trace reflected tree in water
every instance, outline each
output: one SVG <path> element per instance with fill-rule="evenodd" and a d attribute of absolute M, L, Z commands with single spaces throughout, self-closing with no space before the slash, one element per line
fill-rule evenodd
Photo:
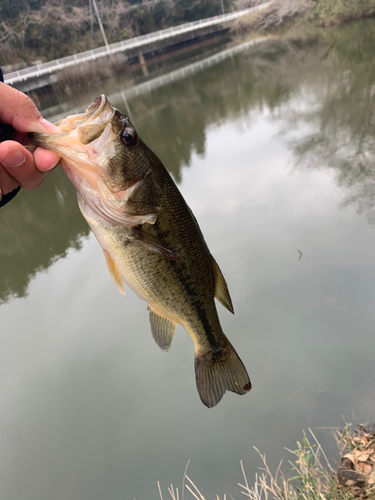
<path fill-rule="evenodd" d="M 366 20 L 343 27 L 321 31 L 318 43 L 304 54 L 304 58 L 298 60 L 297 64 L 294 56 L 290 54 L 284 58 L 284 63 L 289 69 L 290 75 L 297 83 L 294 96 L 278 117 L 287 122 L 286 130 L 293 134 L 296 130 L 300 137 L 291 139 L 291 144 L 299 165 L 314 168 L 332 169 L 335 173 L 338 184 L 346 188 L 344 206 L 354 205 L 358 213 L 365 213 L 370 224 L 375 224 L 375 117 L 374 113 L 375 79 L 375 68 L 373 63 L 375 50 L 375 43 L 373 23 Z"/>
<path fill-rule="evenodd" d="M 76 200 L 76 193 L 61 171 L 56 171 L 49 175 L 46 181 L 38 190 L 32 191 L 22 190 L 13 201 L 0 210 L 0 304 L 13 296 L 22 297 L 26 295 L 29 282 L 36 273 L 46 269 L 59 258 L 66 256 L 69 248 L 80 248 L 82 237 L 88 235 L 89 230 L 79 211 Z"/>

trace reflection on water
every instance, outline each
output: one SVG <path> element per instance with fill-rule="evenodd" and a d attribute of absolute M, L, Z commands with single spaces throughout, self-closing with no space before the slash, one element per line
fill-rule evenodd
<path fill-rule="evenodd" d="M 0 465 L 5 477 L 0 483 L 0 498 L 15 500 L 157 498 L 156 481 L 178 483 L 187 462 L 191 458 L 190 475 L 209 499 L 217 492 L 238 498 L 239 460 L 243 459 L 250 480 L 260 462 L 252 447 L 257 445 L 274 468 L 285 455 L 283 447 L 293 448 L 303 429 L 339 425 L 341 416 L 368 421 L 375 410 L 375 342 L 373 333 L 375 289 L 374 232 L 361 210 L 373 221 L 373 159 L 374 22 L 370 21 L 319 31 L 306 38 L 271 42 L 238 54 L 189 77 L 127 100 L 139 133 L 171 171 L 199 221 L 203 233 L 228 282 L 236 313 L 234 318 L 218 305 L 222 324 L 248 368 L 255 389 L 241 399 L 229 393 L 213 411 L 202 406 L 196 393 L 193 372 L 193 347 L 186 333 L 179 327 L 170 353 L 159 352 L 150 334 L 145 304 L 130 292 L 125 298 L 118 293 L 107 274 L 100 248 L 88 230 L 76 206 L 74 190 L 57 171 L 39 191 L 21 194 L 0 213 L 0 255 L 1 305 L 0 390 Z M 65 108 L 82 109 L 100 92 L 115 94 L 125 89 L 117 78 L 96 84 L 64 101 Z M 316 431 L 330 452 L 329 435 Z M 125 104 L 120 95 L 115 105 L 125 112 Z"/>
<path fill-rule="evenodd" d="M 24 191 L 0 213 L 1 220 L 0 229 L 0 303 L 10 297 L 17 296 L 24 296 L 27 292 L 27 287 L 31 278 L 36 273 L 47 268 L 60 257 L 64 257 L 69 247 L 81 248 L 80 237 L 89 233 L 87 225 L 79 213 L 75 193 L 61 171 L 57 171 L 49 175 L 47 180 L 41 188 L 32 192 Z"/>
<path fill-rule="evenodd" d="M 322 35 L 326 45 L 325 49 L 310 51 L 308 59 L 296 62 L 294 55 L 283 59 L 283 64 L 290 69 L 289 76 L 299 86 L 294 86 L 295 98 L 289 101 L 286 107 L 280 110 L 287 131 L 303 130 L 303 136 L 291 141 L 298 162 L 311 168 L 330 168 L 334 170 L 337 182 L 346 189 L 345 205 L 354 204 L 359 213 L 365 213 L 370 223 L 375 223 L 375 185 L 374 181 L 375 133 L 375 77 L 374 56 L 375 45 L 373 20 L 352 24 L 333 30 L 323 31 Z"/>

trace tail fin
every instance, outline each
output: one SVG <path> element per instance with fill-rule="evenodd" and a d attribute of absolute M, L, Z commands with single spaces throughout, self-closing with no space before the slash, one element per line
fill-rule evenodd
<path fill-rule="evenodd" d="M 246 394 L 252 387 L 247 371 L 233 347 L 228 342 L 228 346 L 221 350 L 208 352 L 196 355 L 195 362 L 196 383 L 199 394 L 202 401 L 206 406 L 210 408 L 218 404 L 227 390 L 234 392 L 240 395 Z"/>

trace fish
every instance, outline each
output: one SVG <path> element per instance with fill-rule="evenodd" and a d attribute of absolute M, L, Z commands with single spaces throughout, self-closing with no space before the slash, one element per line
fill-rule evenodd
<path fill-rule="evenodd" d="M 182 324 L 194 343 L 196 385 L 201 401 L 210 408 L 218 404 L 227 390 L 240 395 L 246 394 L 252 387 L 246 368 L 221 328 L 214 297 L 233 314 L 233 306 L 227 284 L 219 267 L 209 250 L 197 221 L 169 173 L 157 156 L 142 140 L 128 117 L 112 106 L 105 94 L 100 94 L 83 114 L 71 115 L 55 124 L 61 129 L 61 134 L 52 135 L 32 133 L 28 136 L 34 145 L 57 152 L 61 157 L 61 167 L 76 189 L 79 207 L 103 250 L 109 273 L 119 291 L 125 295 L 125 286 L 129 286 L 140 298 L 147 302 L 151 332 L 156 343 L 164 352 L 170 349 L 177 325 Z"/>

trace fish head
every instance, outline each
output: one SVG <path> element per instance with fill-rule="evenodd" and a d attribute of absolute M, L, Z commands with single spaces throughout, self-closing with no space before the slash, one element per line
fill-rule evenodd
<path fill-rule="evenodd" d="M 156 156 L 142 141 L 128 117 L 112 106 L 106 95 L 100 94 L 84 113 L 69 116 L 57 122 L 56 126 L 60 128 L 63 133 L 51 135 L 32 133 L 28 136 L 34 144 L 43 148 L 54 151 L 61 156 L 63 169 L 75 187 L 80 199 L 92 209 L 98 208 L 101 213 L 105 205 L 115 215 L 114 220 L 125 219 L 120 214 L 135 212 L 146 212 L 157 208 L 161 194 L 160 181 L 156 164 L 160 162 Z M 156 199 L 143 200 L 141 196 L 136 207 L 131 204 L 131 197 L 144 181 L 144 179 L 150 177 L 150 173 L 159 189 L 153 189 Z M 151 215 L 149 221 L 155 220 L 155 216 Z"/>

